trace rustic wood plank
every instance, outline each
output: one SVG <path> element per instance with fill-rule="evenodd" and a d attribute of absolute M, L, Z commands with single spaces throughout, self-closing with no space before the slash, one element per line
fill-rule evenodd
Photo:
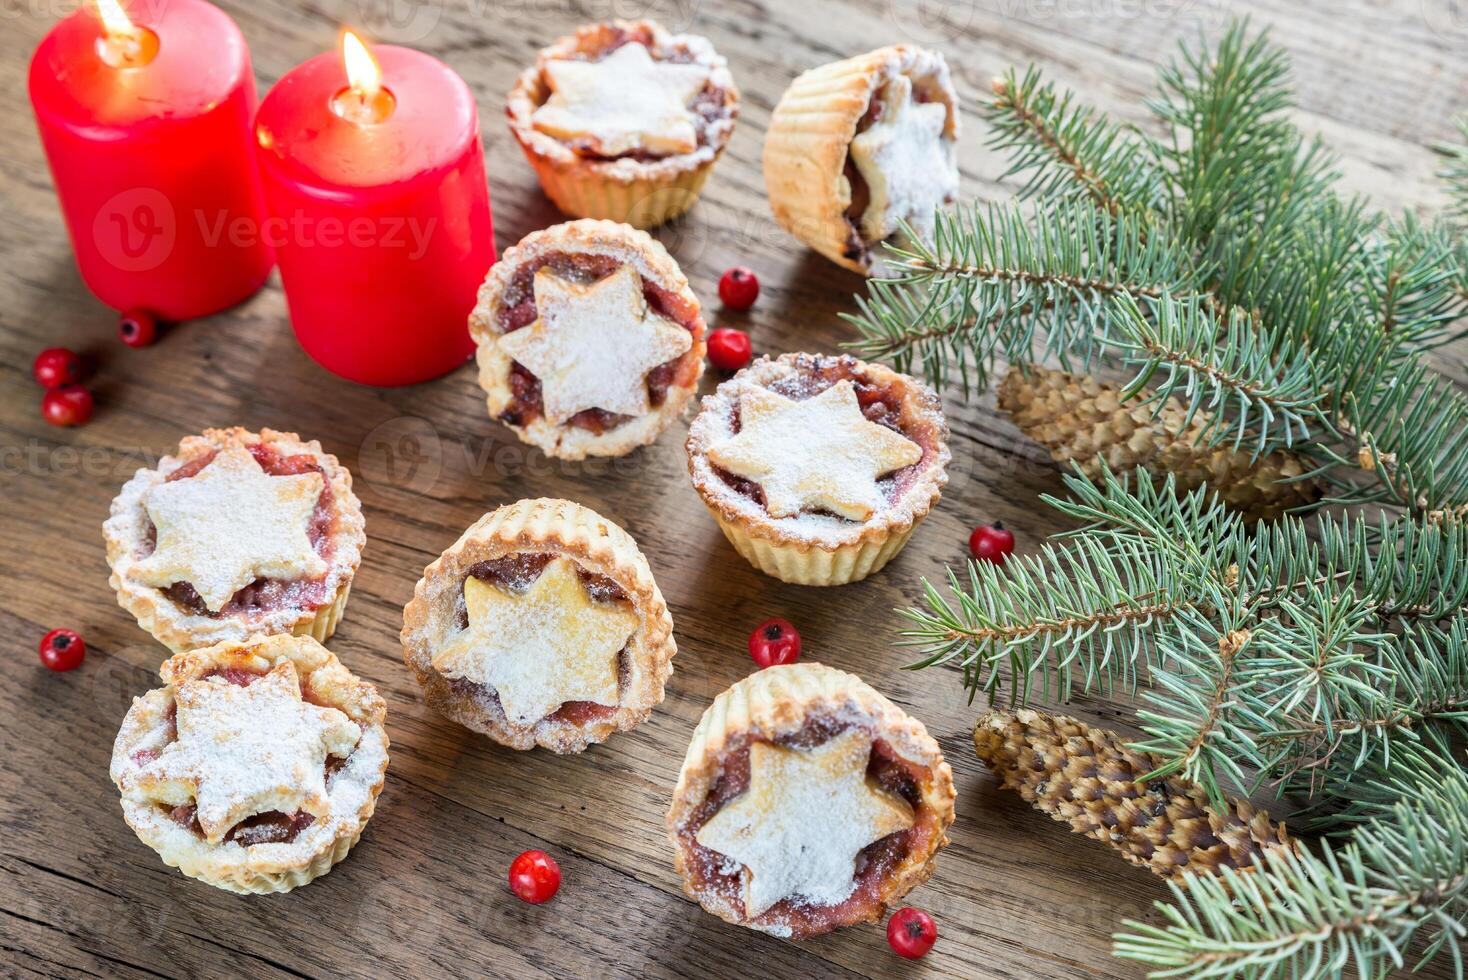
<path fill-rule="evenodd" d="M 648 450 L 614 463 L 549 463 L 488 420 L 469 366 L 436 383 L 392 391 L 362 388 L 334 379 L 299 355 L 276 281 L 238 310 L 170 331 L 154 350 L 129 352 L 112 341 L 113 317 L 86 293 L 75 271 L 23 92 L 28 55 L 57 12 L 33 8 L 0 33 L 0 189 L 8 206 L 0 217 L 0 517 L 1 629 L 11 640 L 0 673 L 0 916 L 0 957 L 7 973 L 44 976 L 260 975 L 733 976 L 753 970 L 773 976 L 1117 977 L 1142 973 L 1108 956 L 1109 936 L 1124 916 L 1149 918 L 1162 885 L 998 791 L 968 746 L 974 713 L 952 671 L 903 672 L 891 611 L 957 557 L 973 523 L 1002 518 L 1029 548 L 1059 527 L 1035 500 L 1061 483 L 1043 453 L 992 412 L 992 395 L 967 404 L 948 392 L 956 462 L 945 499 L 900 559 L 873 580 L 834 591 L 800 590 L 758 575 L 732 552 L 687 485 L 679 429 Z M 502 94 L 540 44 L 611 7 L 707 34 L 730 60 L 745 95 L 740 126 L 699 207 L 660 234 L 706 300 L 723 268 L 738 261 L 759 269 L 765 295 L 748 315 L 712 311 L 715 322 L 749 328 L 762 351 L 829 350 L 850 336 L 837 317 L 861 281 L 797 246 L 768 217 L 759 170 L 760 137 L 782 88 L 802 68 L 899 39 L 938 45 L 948 54 L 967 104 L 961 160 L 966 194 L 997 200 L 1011 193 L 972 106 L 997 71 L 1034 61 L 1102 108 L 1143 124 L 1154 64 L 1181 38 L 1219 28 L 1235 9 L 1269 25 L 1295 57 L 1300 122 L 1342 151 L 1348 186 L 1388 208 L 1441 206 L 1427 143 L 1450 134 L 1447 115 L 1468 105 L 1468 27 L 1439 0 L 1095 2 L 866 0 L 745 3 L 445 0 L 392 7 L 384 0 L 225 0 L 251 43 L 261 87 L 333 42 L 339 22 L 438 54 L 462 73 L 479 98 L 501 248 L 557 219 L 500 120 Z M 378 685 L 389 702 L 393 765 L 377 816 L 352 858 L 324 879 L 289 896 L 246 899 L 213 890 L 166 870 L 123 824 L 107 770 L 111 739 L 131 697 L 147 689 L 163 653 L 113 603 L 98 528 L 121 481 L 193 430 L 232 423 L 293 429 L 321 440 L 356 473 L 370 540 L 346 619 L 330 646 L 353 669 Z M 923 719 L 943 744 L 958 777 L 959 817 L 936 875 L 913 899 L 939 917 L 943 938 L 923 966 L 898 967 L 879 928 L 857 928 L 798 946 L 721 924 L 681 896 L 661 822 L 689 734 L 709 699 L 749 670 L 742 637 L 769 614 L 799 623 L 811 658 L 856 671 Z M 424 709 L 396 645 L 401 611 L 423 566 L 486 509 L 525 495 L 576 498 L 626 526 L 644 547 L 674 614 L 680 650 L 666 701 L 645 725 L 577 758 L 501 750 Z M 28 368 L 36 350 L 63 343 L 94 354 L 99 413 L 84 429 L 57 431 L 41 422 Z M 531 845 L 551 849 L 567 873 L 562 895 L 545 907 L 521 906 L 502 887 L 510 857 Z M 82 672 L 52 677 L 34 666 L 35 638 L 59 623 L 82 629 L 94 651 Z M 1083 697 L 1067 709 L 1090 721 L 1125 728 L 1126 702 Z M 1460 349 L 1442 363 L 1463 379 Z"/>

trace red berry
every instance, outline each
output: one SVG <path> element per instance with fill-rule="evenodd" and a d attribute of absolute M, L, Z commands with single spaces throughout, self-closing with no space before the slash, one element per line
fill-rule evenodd
<path fill-rule="evenodd" d="M 33 364 L 33 375 L 36 381 L 48 390 L 75 384 L 81 381 L 84 374 L 84 365 L 80 356 L 67 348 L 49 348 L 39 353 Z"/>
<path fill-rule="evenodd" d="M 907 959 L 919 959 L 929 952 L 937 939 L 937 928 L 933 918 L 924 911 L 911 907 L 905 907 L 896 912 L 889 921 L 887 928 L 888 942 L 894 952 Z"/>
<path fill-rule="evenodd" d="M 978 526 L 972 533 L 969 540 L 969 548 L 974 558 L 991 562 L 995 564 L 1003 564 L 1013 552 L 1015 547 L 1015 535 L 998 522 L 991 525 Z"/>
<path fill-rule="evenodd" d="M 745 332 L 735 329 L 722 328 L 711 331 L 707 341 L 708 360 L 717 368 L 727 372 L 737 371 L 748 365 L 752 356 L 752 345 L 749 337 Z"/>
<path fill-rule="evenodd" d="M 549 900 L 557 893 L 562 878 L 558 864 L 547 854 L 539 850 L 529 850 L 518 855 L 509 868 L 509 882 L 511 891 L 522 900 L 531 904 L 539 904 Z"/>
<path fill-rule="evenodd" d="M 157 320 L 154 314 L 147 310 L 139 308 L 127 311 L 120 316 L 118 329 L 120 340 L 129 347 L 138 348 L 149 346 L 156 340 L 158 327 Z"/>
<path fill-rule="evenodd" d="M 70 671 L 81 665 L 86 653 L 85 641 L 74 630 L 57 628 L 50 631 L 41 640 L 39 646 L 39 656 L 43 665 L 50 670 L 59 672 Z"/>
<path fill-rule="evenodd" d="M 42 399 L 41 410 L 43 417 L 48 423 L 58 426 L 74 426 L 84 424 L 91 418 L 94 406 L 93 397 L 87 389 L 79 385 L 71 385 L 46 392 Z"/>
<path fill-rule="evenodd" d="M 799 633 L 789 621 L 776 618 L 762 623 L 750 634 L 748 645 L 751 658 L 762 668 L 793 663 L 798 659 L 801 651 L 801 641 Z"/>
<path fill-rule="evenodd" d="M 757 299 L 760 289 L 758 278 L 752 270 L 743 266 L 735 266 L 727 270 L 721 277 L 718 288 L 722 303 L 730 309 L 740 311 L 749 309 Z"/>

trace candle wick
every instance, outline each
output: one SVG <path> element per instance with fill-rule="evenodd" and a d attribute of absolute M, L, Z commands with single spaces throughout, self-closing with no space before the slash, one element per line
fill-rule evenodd
<path fill-rule="evenodd" d="M 395 98 L 389 90 L 381 87 L 369 92 L 357 87 L 347 87 L 336 93 L 331 102 L 331 110 L 342 119 L 361 125 L 373 125 L 383 123 L 393 114 L 396 104 Z"/>
<path fill-rule="evenodd" d="M 114 68 L 134 68 L 144 66 L 152 62 L 158 53 L 160 45 L 158 35 L 147 27 L 133 26 L 129 31 L 106 30 L 97 41 L 97 50 L 103 62 Z"/>

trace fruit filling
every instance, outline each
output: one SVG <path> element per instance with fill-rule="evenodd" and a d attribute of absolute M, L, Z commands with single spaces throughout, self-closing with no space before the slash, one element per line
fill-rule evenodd
<path fill-rule="evenodd" d="M 871 200 L 870 187 L 853 160 L 847 155 L 843 165 L 843 175 L 848 182 L 851 190 L 851 202 L 848 206 L 845 215 L 849 227 L 847 243 L 842 251 L 847 258 L 859 260 L 868 254 L 870 243 L 864 240 L 861 231 L 863 221 Z M 866 113 L 859 119 L 852 138 L 867 130 L 880 119 L 885 109 L 885 103 L 881 97 L 882 86 L 873 91 Z M 911 99 L 917 103 L 926 103 L 938 100 L 939 94 L 931 88 L 931 83 L 915 79 Z"/>
<path fill-rule="evenodd" d="M 468 568 L 468 575 L 511 593 L 526 592 L 556 555 L 551 553 L 515 553 L 498 558 L 476 562 Z M 577 725 L 612 716 L 618 707 L 587 701 L 570 701 L 562 705 L 545 720 Z M 630 596 L 612 579 L 578 566 L 578 576 L 589 597 L 596 602 L 631 602 Z M 495 688 L 464 678 L 449 678 L 448 682 L 459 695 L 484 702 L 495 714 L 504 714 Z M 626 690 L 630 682 L 630 660 L 625 649 L 618 654 L 618 690 Z M 469 626 L 468 617 L 461 589 L 455 607 L 455 629 L 462 630 Z"/>
<path fill-rule="evenodd" d="M 852 893 L 835 905 L 813 905 L 797 896 L 782 900 L 756 918 L 757 923 L 788 925 L 797 939 L 863 920 L 882 900 L 882 892 L 894 869 L 910 854 L 925 850 L 939 829 L 932 811 L 922 805 L 920 785 L 931 776 L 927 768 L 901 760 L 884 740 L 875 737 L 867 772 L 882 788 L 906 800 L 915 812 L 914 826 L 879 839 L 857 853 Z M 750 735 L 734 741 L 724 757 L 722 772 L 715 778 L 707 798 L 678 833 L 689 860 L 691 879 L 700 891 L 717 893 L 742 908 L 743 866 L 697 842 L 697 833 L 712 816 L 748 788 Z M 770 741 L 782 747 L 809 749 L 858 726 L 829 718 L 810 718 L 798 732 Z"/>
<path fill-rule="evenodd" d="M 246 817 L 227 832 L 223 841 L 246 846 L 268 843 L 290 843 L 315 822 L 316 816 L 303 811 L 292 813 L 269 811 Z M 197 806 L 192 803 L 175 806 L 159 803 L 160 807 L 171 820 L 202 838 L 204 834 L 197 820 Z M 262 675 L 240 667 L 219 667 L 201 675 L 200 679 L 219 678 L 243 688 Z M 329 792 L 335 775 L 348 764 L 348 758 L 328 755 L 324 767 L 325 782 Z M 177 704 L 171 701 L 165 715 L 165 745 L 176 740 Z M 132 753 L 131 758 L 138 765 L 145 765 L 159 757 L 162 747 L 145 749 Z M 321 705 L 303 678 L 301 691 L 303 700 Z"/>
<path fill-rule="evenodd" d="M 645 45 L 654 61 L 682 64 L 696 64 L 697 58 L 685 45 L 675 45 L 669 50 L 659 50 L 651 31 L 639 26 L 611 28 L 607 42 L 600 50 L 558 56 L 567 60 L 599 62 L 629 42 Z M 700 149 L 711 144 L 713 125 L 732 116 L 729 93 L 710 79 L 688 105 Z M 588 137 L 563 141 L 579 157 L 598 160 L 628 159 L 646 162 L 665 158 L 665 154 L 639 150 L 610 155 L 602 153 L 596 139 Z M 550 98 L 551 92 L 548 84 L 543 86 L 541 103 Z"/>
<path fill-rule="evenodd" d="M 533 324 L 539 316 L 534 293 L 534 277 L 539 268 L 548 267 L 560 277 L 585 285 L 596 282 L 612 274 L 624 263 L 615 257 L 585 253 L 554 252 L 520 266 L 505 289 L 498 317 L 502 332 L 510 333 Z M 509 381 L 512 394 L 510 403 L 497 418 L 508 425 L 525 426 L 544 416 L 540 380 L 519 362 L 512 362 Z M 646 377 L 649 401 L 654 409 L 662 405 L 671 386 L 692 384 L 699 366 L 691 351 L 653 368 Z M 698 311 L 678 294 L 643 278 L 643 296 L 651 310 L 693 332 L 698 322 Z M 633 417 L 594 408 L 574 414 L 565 424 L 599 434 L 631 421 Z"/>
<path fill-rule="evenodd" d="M 798 374 L 780 379 L 768 385 L 769 389 L 794 400 L 801 401 L 814 397 L 843 380 L 852 380 L 862 413 L 868 420 L 891 429 L 920 446 L 923 456 L 918 462 L 885 476 L 877 481 L 887 501 L 893 504 L 906 492 L 922 469 L 930 464 L 939 450 L 935 441 L 922 430 L 911 431 L 905 426 L 903 392 L 896 386 L 870 382 L 861 375 L 852 358 L 817 356 L 803 363 Z M 735 492 L 765 507 L 764 491 L 758 484 L 711 464 L 713 471 Z M 737 434 L 741 429 L 740 407 L 735 404 L 731 420 L 731 434 Z"/>
<path fill-rule="evenodd" d="M 161 590 L 173 602 L 193 615 L 216 619 L 238 616 L 245 617 L 284 608 L 313 609 L 326 605 L 330 598 L 325 576 L 319 578 L 298 580 L 258 579 L 240 590 L 217 612 L 211 612 L 191 582 L 177 582 Z M 248 448 L 265 473 L 274 476 L 289 476 L 312 472 L 321 473 L 323 488 L 307 525 L 307 536 L 319 556 L 329 562 L 334 550 L 332 531 L 336 517 L 330 478 L 318 461 L 308 454 L 285 455 L 270 445 L 256 444 Z M 210 452 L 182 464 L 164 478 L 169 482 L 196 477 L 214 458 L 216 453 Z M 145 556 L 156 546 L 156 528 L 149 523 Z"/>

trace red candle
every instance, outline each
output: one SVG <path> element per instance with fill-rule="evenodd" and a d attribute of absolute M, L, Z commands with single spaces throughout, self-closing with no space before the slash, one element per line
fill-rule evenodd
<path fill-rule="evenodd" d="M 38 46 L 30 66 L 29 92 L 81 274 L 93 294 L 114 309 L 146 308 L 166 319 L 180 320 L 206 315 L 242 301 L 262 286 L 273 261 L 261 235 L 262 204 L 249 129 L 256 97 L 249 55 L 243 36 L 229 17 L 204 0 L 172 0 L 154 4 L 133 23 L 115 0 L 98 0 L 97 9 L 82 8 L 60 21 Z"/>
<path fill-rule="evenodd" d="M 475 104 L 466 84 L 446 66 L 428 55 L 403 47 L 381 46 L 373 57 L 353 34 L 343 36 L 343 55 L 323 54 L 304 63 L 283 77 L 262 102 L 256 128 L 269 222 L 296 335 L 305 350 L 324 367 L 350 380 L 377 385 L 410 384 L 441 375 L 465 361 L 474 348 L 466 327 L 479 285 L 495 257 L 491 213 Z"/>

